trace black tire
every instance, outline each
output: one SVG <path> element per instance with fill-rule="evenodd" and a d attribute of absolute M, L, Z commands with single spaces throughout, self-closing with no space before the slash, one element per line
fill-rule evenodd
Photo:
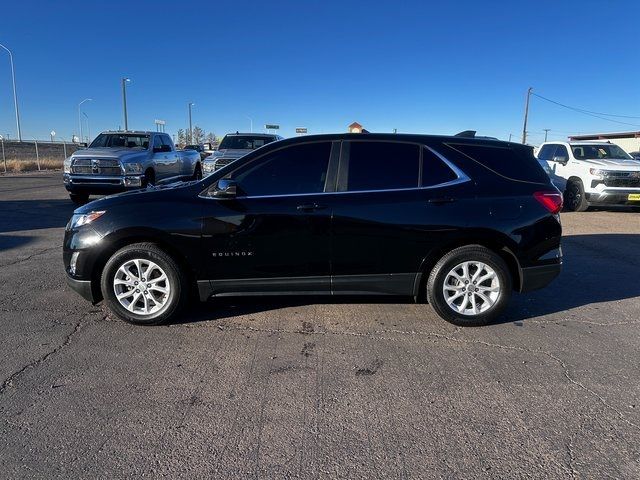
<path fill-rule="evenodd" d="M 127 246 L 114 253 L 105 266 L 101 278 L 101 286 L 103 297 L 110 310 L 120 318 L 130 323 L 138 325 L 156 325 L 166 322 L 171 318 L 183 307 L 188 295 L 188 284 L 184 275 L 176 261 L 169 255 L 152 243 L 140 243 Z M 154 313 L 142 315 L 128 310 L 117 300 L 114 288 L 114 278 L 119 268 L 128 261 L 136 259 L 150 260 L 159 266 L 167 276 L 167 282 L 170 287 L 168 297 L 162 309 Z"/>
<path fill-rule="evenodd" d="M 70 193 L 69 195 L 72 202 L 75 204 L 79 206 L 83 205 L 87 203 L 89 199 L 89 194 L 83 193 Z"/>
<path fill-rule="evenodd" d="M 570 180 L 567 184 L 564 194 L 564 206 L 568 211 L 583 212 L 587 210 L 589 206 L 584 190 L 583 183 L 579 180 Z"/>
<path fill-rule="evenodd" d="M 506 262 L 497 254 L 485 247 L 478 245 L 469 245 L 457 248 L 444 255 L 434 266 L 429 275 L 426 287 L 427 301 L 441 318 L 453 324 L 460 326 L 475 326 L 486 325 L 499 316 L 508 304 L 512 290 L 512 278 Z M 481 262 L 490 267 L 496 274 L 500 289 L 494 303 L 486 311 L 475 314 L 464 314 L 457 311 L 448 305 L 443 292 L 447 276 L 456 266 L 468 261 L 473 262 Z"/>
<path fill-rule="evenodd" d="M 202 171 L 200 163 L 197 163 L 195 167 L 193 176 L 193 180 L 198 180 L 202 179 Z"/>
<path fill-rule="evenodd" d="M 144 178 L 143 187 L 145 188 L 149 186 L 154 186 L 156 181 L 155 174 L 154 170 L 150 169 L 149 169 L 145 171 Z"/>

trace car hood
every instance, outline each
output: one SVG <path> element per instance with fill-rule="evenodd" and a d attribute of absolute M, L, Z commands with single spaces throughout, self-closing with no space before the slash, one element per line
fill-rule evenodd
<path fill-rule="evenodd" d="M 75 158 L 116 158 L 116 159 L 132 155 L 138 155 L 146 152 L 147 150 L 126 148 L 122 147 L 123 148 L 89 148 L 76 151 L 71 155 Z"/>
<path fill-rule="evenodd" d="M 88 203 L 75 210 L 74 213 L 79 214 L 88 213 L 92 211 L 108 210 L 109 208 L 125 204 L 131 205 L 133 208 L 137 203 L 155 202 L 158 200 L 168 200 L 173 195 L 179 196 L 191 191 L 195 194 L 197 189 L 201 190 L 205 188 L 202 180 L 185 182 L 179 181 L 171 184 L 147 187 L 146 189 L 134 190 L 115 194 L 103 197 Z"/>
<path fill-rule="evenodd" d="M 579 161 L 589 165 L 600 167 L 607 167 L 617 169 L 621 169 L 640 170 L 640 161 L 636 160 L 628 159 L 588 159 L 584 160 L 579 160 Z"/>

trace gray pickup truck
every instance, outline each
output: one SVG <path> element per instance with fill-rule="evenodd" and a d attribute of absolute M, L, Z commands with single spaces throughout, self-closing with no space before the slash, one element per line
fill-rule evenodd
<path fill-rule="evenodd" d="M 65 160 L 63 178 L 65 187 L 75 203 L 81 204 L 86 202 L 91 194 L 106 194 L 142 188 L 173 177 L 180 178 L 190 177 L 197 179 L 202 178 L 202 170 L 200 153 L 190 150 L 177 150 L 168 134 L 159 132 L 121 131 L 107 131 L 98 135 L 86 149 L 78 150 Z"/>

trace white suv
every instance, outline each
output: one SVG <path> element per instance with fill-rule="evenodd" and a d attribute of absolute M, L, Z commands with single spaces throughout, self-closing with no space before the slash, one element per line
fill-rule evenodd
<path fill-rule="evenodd" d="M 566 209 L 574 211 L 585 211 L 591 205 L 621 204 L 640 205 L 640 161 L 635 160 L 617 145 L 606 142 L 548 142 L 541 145 L 537 157 L 540 163 L 550 176 L 552 181 L 564 194 L 564 204 Z"/>

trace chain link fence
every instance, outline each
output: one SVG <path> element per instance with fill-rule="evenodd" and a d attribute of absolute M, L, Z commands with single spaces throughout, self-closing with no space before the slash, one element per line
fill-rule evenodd
<path fill-rule="evenodd" d="M 80 144 L 62 141 L 50 141 L 28 140 L 19 141 L 13 140 L 9 140 L 2 138 L 0 141 L 0 157 L 2 168 L 4 173 L 62 169 L 64 160 L 74 152 L 82 146 Z"/>

